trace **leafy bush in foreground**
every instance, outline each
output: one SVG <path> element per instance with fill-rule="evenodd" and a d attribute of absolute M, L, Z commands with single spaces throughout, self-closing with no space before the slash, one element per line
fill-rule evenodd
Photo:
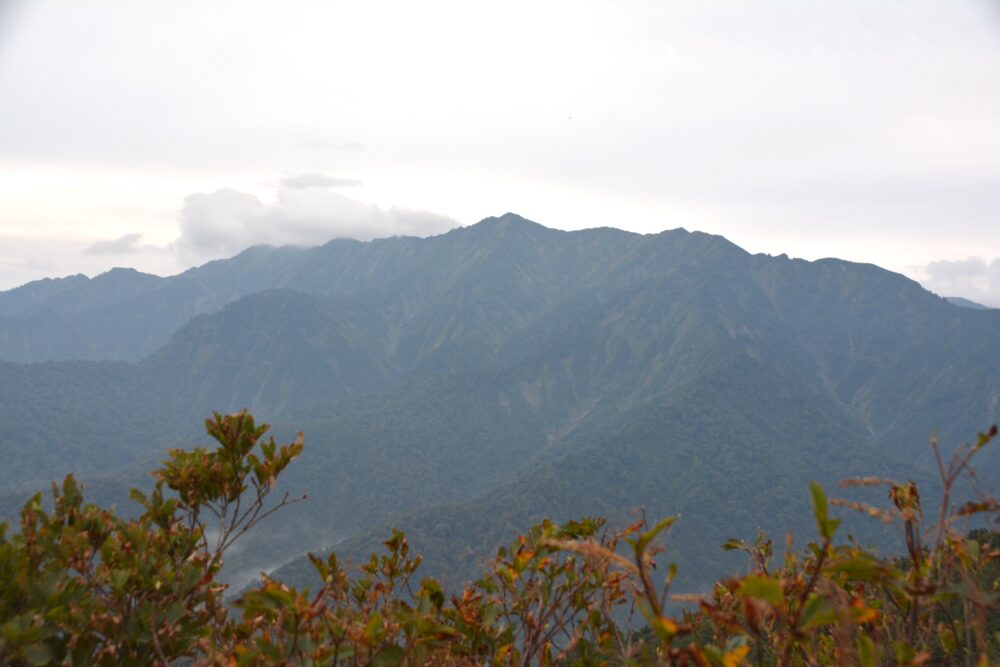
<path fill-rule="evenodd" d="M 135 520 L 123 520 L 108 510 L 85 503 L 72 475 L 53 490 L 54 508 L 44 511 L 40 493 L 25 504 L 18 533 L 0 525 L 0 664 L 152 664 L 493 665 L 574 664 L 772 665 L 999 664 L 1000 632 L 996 591 L 1000 581 L 1000 535 L 981 529 L 964 534 L 965 521 L 975 514 L 994 524 L 1000 517 L 1000 505 L 989 495 L 956 505 L 956 483 L 971 476 L 970 459 L 996 435 L 996 426 L 945 463 L 934 445 L 944 492 L 936 518 L 926 521 L 917 485 L 870 478 L 849 480 L 847 486 L 885 486 L 890 502 L 885 508 L 827 498 L 818 484 L 811 487 L 818 539 L 799 552 L 789 538 L 781 557 L 763 534 L 752 544 L 732 539 L 723 547 L 747 552 L 750 573 L 719 581 L 708 595 L 670 595 L 676 568 L 657 569 L 658 543 L 677 517 L 649 525 L 643 520 L 615 533 L 594 517 L 559 526 L 545 521 L 500 550 L 479 580 L 450 595 L 433 579 L 417 580 L 420 557 L 411 555 L 405 536 L 397 531 L 384 543 L 386 550 L 351 572 L 335 556 L 310 558 L 324 585 L 317 591 L 293 589 L 266 577 L 234 603 L 240 613 L 231 613 L 223 599 L 225 586 L 216 581 L 226 550 L 258 521 L 296 500 L 267 501 L 276 479 L 302 449 L 302 440 L 281 446 L 263 437 L 268 429 L 244 412 L 207 420 L 207 432 L 219 443 L 215 449 L 171 450 L 151 495 L 132 493 L 145 511 Z M 890 559 L 836 535 L 839 521 L 829 515 L 829 504 L 845 506 L 902 528 L 905 551 Z"/>

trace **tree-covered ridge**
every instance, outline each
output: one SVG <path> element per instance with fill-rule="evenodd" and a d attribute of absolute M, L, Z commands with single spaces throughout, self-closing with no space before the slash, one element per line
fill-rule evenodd
<path fill-rule="evenodd" d="M 561 233 L 510 215 L 429 239 L 386 239 L 370 243 L 340 241 L 315 249 L 256 249 L 163 282 L 145 281 L 132 292 L 111 284 L 133 279 L 119 271 L 94 294 L 39 298 L 35 306 L 75 317 L 69 303 L 91 313 L 128 303 L 126 323 L 101 315 L 108 344 L 134 326 L 174 333 L 158 351 L 132 363 L 84 361 L 0 364 L 0 516 L 13 518 L 32 490 L 72 469 L 101 503 L 128 509 L 128 487 L 143 487 L 162 450 L 191 443 L 198 418 L 209 408 L 231 411 L 246 407 L 271 422 L 281 438 L 303 428 L 313 443 L 284 482 L 313 499 L 290 519 L 249 535 L 244 549 L 227 560 L 227 577 L 238 578 L 283 564 L 292 555 L 337 546 L 354 554 L 371 551 L 391 526 L 402 527 L 433 573 L 470 574 L 496 544 L 545 516 L 561 522 L 587 513 L 625 522 L 636 504 L 654 513 L 684 512 L 675 554 L 684 586 L 707 585 L 733 564 L 710 547 L 729 536 L 805 527 L 809 502 L 797 490 L 814 478 L 826 486 L 847 475 L 894 472 L 924 482 L 935 473 L 921 453 L 927 434 L 937 429 L 948 443 L 967 437 L 967 425 L 1000 421 L 1000 312 L 956 308 L 904 278 L 872 266 L 829 260 L 813 262 L 748 254 L 722 238 L 680 230 L 644 236 L 608 229 Z M 75 319 L 64 331 L 79 332 L 89 325 Z M 311 573 L 305 559 L 289 566 Z"/>
<path fill-rule="evenodd" d="M 314 248 L 256 246 L 228 260 L 217 260 L 167 279 L 118 268 L 89 280 L 83 276 L 37 281 L 0 294 L 0 359 L 23 362 L 77 359 L 134 361 L 144 358 L 168 342 L 171 336 L 196 315 L 212 313 L 241 298 L 267 290 L 286 289 L 319 296 L 354 297 L 379 301 L 389 295 L 411 308 L 414 302 L 423 302 L 432 311 L 456 296 L 495 292 L 505 284 L 522 297 L 526 287 L 538 300 L 583 288 L 640 259 L 649 240 L 639 235 L 612 229 L 567 233 L 549 229 L 510 214 L 432 238 L 396 237 L 364 243 L 342 238 Z"/>
<path fill-rule="evenodd" d="M 85 501 L 72 475 L 53 489 L 53 507 L 46 511 L 39 493 L 24 506 L 16 533 L 0 524 L 0 660 L 5 664 L 194 664 L 441 665 L 624 664 L 707 665 L 859 665 L 1000 664 L 1000 535 L 980 529 L 964 533 L 970 517 L 987 526 L 1000 522 L 1000 502 L 983 494 L 965 501 L 961 481 L 979 485 L 970 465 L 997 434 L 996 425 L 946 460 L 934 446 L 943 495 L 939 511 L 926 510 L 916 483 L 869 477 L 850 479 L 847 486 L 886 488 L 888 505 L 829 499 L 819 483 L 809 486 L 817 539 L 800 549 L 788 535 L 783 553 L 763 533 L 752 543 L 730 539 L 721 546 L 748 555 L 747 574 L 721 579 L 704 595 L 676 593 L 677 568 L 662 543 L 679 516 L 609 530 L 603 519 L 585 518 L 560 525 L 545 520 L 497 552 L 478 580 L 449 592 L 432 578 L 419 578 L 420 557 L 412 555 L 405 535 L 394 530 L 384 549 L 353 568 L 334 555 L 310 558 L 320 584 L 311 590 L 294 588 L 266 576 L 239 596 L 231 609 L 224 601 L 226 586 L 217 580 L 224 556 L 241 537 L 269 515 L 297 501 L 288 495 L 269 502 L 280 475 L 303 451 L 302 437 L 280 447 L 247 412 L 206 420 L 215 447 L 170 451 L 151 494 L 131 492 L 143 511 L 132 520 Z M 832 516 L 831 505 L 862 512 L 901 532 L 903 548 L 889 558 L 839 535 L 840 519 Z"/>

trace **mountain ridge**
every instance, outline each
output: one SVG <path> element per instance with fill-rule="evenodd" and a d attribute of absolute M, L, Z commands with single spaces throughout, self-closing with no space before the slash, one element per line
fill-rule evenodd
<path fill-rule="evenodd" d="M 933 430 L 951 444 L 1000 417 L 1000 312 L 955 307 L 907 278 L 872 265 L 752 255 L 722 237 L 679 229 L 646 236 L 607 228 L 575 232 L 554 231 L 514 216 L 501 216 L 429 239 L 401 237 L 368 242 L 336 241 L 312 249 L 259 247 L 207 265 L 154 291 L 112 305 L 138 328 L 105 335 L 103 342 L 131 354 L 158 327 L 183 319 L 156 350 L 132 361 L 0 362 L 0 497 L 12 505 L 16 489 L 75 470 L 102 497 L 125 505 L 127 484 L 149 484 L 133 474 L 169 447 L 191 445 L 206 414 L 250 407 L 283 438 L 303 429 L 307 443 L 300 467 L 289 471 L 282 488 L 310 495 L 291 521 L 262 531 L 233 567 L 244 571 L 289 559 L 285 547 L 304 552 L 347 538 L 359 552 L 396 516 L 424 543 L 429 562 L 460 571 L 481 549 L 506 530 L 543 512 L 567 518 L 576 510 L 624 517 L 635 503 L 666 512 L 682 504 L 692 525 L 683 532 L 693 543 L 752 528 L 754 515 L 809 516 L 797 487 L 810 477 L 830 482 L 847 474 L 904 470 L 917 479 L 929 471 L 915 457 Z M 699 565 L 679 551 L 695 582 L 716 574 L 724 559 Z M 453 528 L 443 527 L 433 508 L 445 505 L 456 509 Z M 106 303 L 80 320 L 108 312 Z"/>

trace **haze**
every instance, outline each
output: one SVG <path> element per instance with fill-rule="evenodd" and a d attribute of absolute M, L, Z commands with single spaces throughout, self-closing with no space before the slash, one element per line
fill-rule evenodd
<path fill-rule="evenodd" d="M 914 277 L 934 292 L 1000 306 L 1000 12 L 994 2 L 905 0 L 825 2 L 731 1 L 486 3 L 39 2 L 0 3 L 0 290 L 37 278 L 129 266 L 166 275 L 258 243 L 316 244 L 337 236 L 428 235 L 510 210 L 564 230 L 606 225 L 643 232 L 682 227 L 721 234 L 751 251 L 872 262 Z"/>

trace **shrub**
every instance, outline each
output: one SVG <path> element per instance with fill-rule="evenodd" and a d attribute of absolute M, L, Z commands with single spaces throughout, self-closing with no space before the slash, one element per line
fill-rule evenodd
<path fill-rule="evenodd" d="M 594 517 L 564 524 L 540 523 L 499 551 L 479 580 L 450 595 L 432 578 L 416 579 L 420 563 L 402 533 L 394 530 L 381 555 L 373 555 L 352 574 L 334 555 L 310 558 L 323 584 L 316 592 L 295 589 L 266 577 L 234 602 L 239 614 L 231 614 L 223 600 L 225 586 L 216 581 L 226 549 L 265 517 L 299 499 L 267 500 L 278 476 L 302 450 L 302 439 L 279 447 L 247 413 L 209 418 L 205 424 L 217 447 L 170 451 L 151 495 L 133 492 L 144 513 L 126 522 L 108 510 L 86 504 L 72 475 L 53 491 L 54 507 L 47 513 L 38 494 L 25 505 L 18 533 L 0 525 L 0 664 L 132 664 L 513 665 L 587 664 L 770 665 L 996 664 L 1000 642 L 996 591 L 1000 582 L 1000 535 L 985 529 L 962 531 L 969 516 L 997 522 L 1000 505 L 986 494 L 956 504 L 957 482 L 970 475 L 972 457 L 996 436 L 996 426 L 945 463 L 934 445 L 944 495 L 937 514 L 928 522 L 915 483 L 866 478 L 846 481 L 845 486 L 882 486 L 889 492 L 885 508 L 827 497 L 822 487 L 811 485 L 817 539 L 799 552 L 789 538 L 779 560 L 771 540 L 761 534 L 753 544 L 731 539 L 723 547 L 747 553 L 749 573 L 719 581 L 708 596 L 670 595 L 676 569 L 669 565 L 658 579 L 659 542 L 677 517 L 649 525 L 643 520 L 616 532 Z M 905 551 L 888 559 L 850 540 L 837 542 L 838 520 L 829 515 L 830 504 L 858 511 L 901 528 Z"/>

